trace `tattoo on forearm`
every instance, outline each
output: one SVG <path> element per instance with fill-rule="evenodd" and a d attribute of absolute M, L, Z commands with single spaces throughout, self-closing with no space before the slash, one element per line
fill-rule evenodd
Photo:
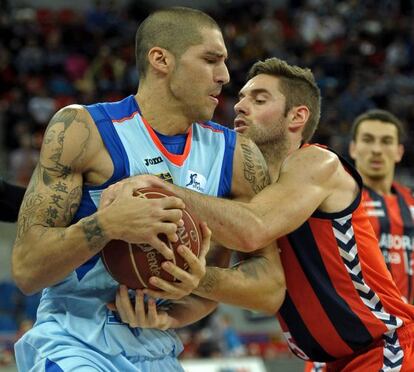
<path fill-rule="evenodd" d="M 250 183 L 253 190 L 256 194 L 266 187 L 270 182 L 270 178 L 268 173 L 267 166 L 265 162 L 263 157 L 255 151 L 254 152 L 251 145 L 247 143 L 242 143 L 241 147 L 243 155 L 243 160 L 244 176 L 246 180 Z"/>
<path fill-rule="evenodd" d="M 102 247 L 102 243 L 105 239 L 105 235 L 104 232 L 100 226 L 98 220 L 96 216 L 93 216 L 82 221 L 82 225 L 85 236 L 89 244 L 90 250 L 94 251 Z"/>
<path fill-rule="evenodd" d="M 36 218 L 36 215 L 38 208 L 44 200 L 44 196 L 32 193 L 25 196 L 24 201 L 22 207 L 22 212 L 20 213 L 18 226 L 17 231 L 17 236 L 16 240 L 19 241 L 26 231 L 33 225 Z"/>
<path fill-rule="evenodd" d="M 234 266 L 234 267 L 231 269 L 240 271 L 247 277 L 258 279 L 263 272 L 266 271 L 266 258 L 261 256 L 256 256 L 244 261 L 243 261 Z"/>
<path fill-rule="evenodd" d="M 199 285 L 199 288 L 204 291 L 204 292 L 209 294 L 210 293 L 214 290 L 217 284 L 218 279 L 216 274 L 213 269 L 209 269 L 206 273 Z"/>

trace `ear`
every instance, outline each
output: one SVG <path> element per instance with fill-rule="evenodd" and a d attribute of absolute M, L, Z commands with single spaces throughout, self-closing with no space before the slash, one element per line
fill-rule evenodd
<path fill-rule="evenodd" d="M 288 129 L 293 132 L 296 132 L 302 130 L 306 124 L 309 118 L 310 114 L 308 107 L 301 105 L 302 106 L 297 106 L 292 108 L 288 113 L 289 123 Z"/>
<path fill-rule="evenodd" d="M 356 148 L 354 140 L 352 140 L 349 145 L 349 154 L 352 159 L 355 160 L 356 155 L 355 154 L 355 149 L 356 151 L 355 146 Z"/>
<path fill-rule="evenodd" d="M 163 48 L 159 47 L 152 47 L 148 52 L 148 61 L 150 66 L 154 69 L 155 73 L 166 74 L 171 70 L 174 63 L 174 56 L 167 50 Z"/>
<path fill-rule="evenodd" d="M 398 146 L 397 152 L 396 163 L 399 163 L 401 160 L 405 151 L 404 145 L 400 144 Z"/>

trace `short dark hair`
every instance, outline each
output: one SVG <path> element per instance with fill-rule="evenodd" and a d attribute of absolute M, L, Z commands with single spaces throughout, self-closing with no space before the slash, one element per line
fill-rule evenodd
<path fill-rule="evenodd" d="M 394 125 L 397 129 L 398 138 L 398 142 L 401 143 L 404 138 L 405 134 L 405 130 L 403 122 L 398 119 L 395 115 L 388 111 L 379 109 L 371 109 L 360 115 L 353 121 L 351 132 L 352 136 L 352 140 L 356 139 L 358 129 L 361 123 L 365 121 L 371 120 L 375 120 Z"/>
<path fill-rule="evenodd" d="M 178 58 L 191 46 L 201 44 L 203 40 L 200 30 L 204 28 L 215 28 L 221 30 L 217 23 L 207 14 L 199 10 L 183 7 L 174 7 L 170 8 L 158 10 L 149 15 L 140 25 L 136 32 L 135 51 L 136 61 L 138 72 L 141 78 L 145 77 L 148 70 L 148 63 L 147 56 L 149 51 L 152 47 L 157 46 L 169 50 L 174 56 Z"/>
<path fill-rule="evenodd" d="M 292 107 L 303 105 L 307 106 L 310 112 L 309 119 L 306 124 L 302 136 L 303 142 L 308 142 L 313 135 L 319 123 L 321 106 L 321 95 L 313 74 L 311 70 L 307 68 L 302 68 L 294 65 L 290 65 L 286 62 L 280 59 L 274 57 L 261 61 L 256 62 L 249 71 L 248 76 L 248 80 L 259 74 L 266 74 L 280 78 L 280 88 L 281 92 L 286 98 L 285 116 Z"/>

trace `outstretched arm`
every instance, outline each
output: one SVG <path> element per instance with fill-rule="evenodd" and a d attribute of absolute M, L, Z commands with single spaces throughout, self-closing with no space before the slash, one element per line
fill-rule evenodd
<path fill-rule="evenodd" d="M 285 279 L 276 245 L 274 244 L 253 253 L 246 253 L 243 260 L 232 267 L 225 269 L 217 267 L 208 266 L 205 275 L 201 281 L 199 287 L 192 293 L 211 300 L 266 313 L 273 314 L 279 309 L 283 302 L 285 294 Z"/>
<path fill-rule="evenodd" d="M 358 192 L 358 186 L 355 181 L 344 168 L 336 155 L 329 151 L 315 146 L 311 146 L 293 152 L 284 163 L 280 172 L 279 179 L 259 192 L 249 203 L 222 199 L 207 196 L 163 182 L 151 177 L 143 176 L 142 182 L 150 183 L 154 186 L 164 187 L 184 200 L 187 206 L 194 210 L 200 218 L 208 222 L 214 238 L 224 245 L 245 252 L 250 252 L 269 244 L 276 239 L 289 233 L 301 226 L 312 214 L 316 210 L 331 212 L 341 211 L 351 204 Z M 251 156 L 244 157 L 243 164 L 247 163 Z"/>

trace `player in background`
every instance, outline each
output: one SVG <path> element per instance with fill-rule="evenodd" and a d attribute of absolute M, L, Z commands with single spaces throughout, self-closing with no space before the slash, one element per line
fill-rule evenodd
<path fill-rule="evenodd" d="M 135 177 L 125 182 L 132 189 L 144 186 L 163 186 L 170 191 L 174 192 L 210 226 L 214 238 L 223 244 L 244 251 L 253 251 L 277 239 L 286 280 L 286 297 L 278 313 L 279 320 L 291 350 L 301 359 L 327 362 L 328 371 L 406 371 L 414 369 L 414 307 L 403 301 L 380 252 L 377 240 L 361 201 L 362 195 L 362 179 L 354 168 L 331 150 L 317 145 L 308 145 L 319 121 L 320 95 L 311 71 L 290 65 L 274 57 L 253 65 L 247 82 L 240 92 L 239 101 L 235 106 L 236 115 L 235 128 L 256 142 L 264 155 L 268 165 L 272 182 L 248 203 L 244 203 L 209 197 L 167 184 L 148 176 Z M 208 267 L 205 275 L 195 293 L 212 300 L 225 302 L 244 283 L 222 277 L 223 269 Z M 167 284 L 159 280 L 156 285 L 165 291 Z"/>
<path fill-rule="evenodd" d="M 406 301 L 412 304 L 414 300 L 413 256 L 414 244 L 414 198 L 410 189 L 400 184 L 394 180 L 395 168 L 402 158 L 404 151 L 402 141 L 405 133 L 403 123 L 395 116 L 387 111 L 375 109 L 362 114 L 355 119 L 352 129 L 352 140 L 349 147 L 350 156 L 354 159 L 356 168 L 360 173 L 364 183 L 363 198 L 363 203 L 379 241 L 379 244 L 389 270 Z"/>
<path fill-rule="evenodd" d="M 260 152 L 250 140 L 237 137 L 233 131 L 210 122 L 223 86 L 229 79 L 226 63 L 227 53 L 220 28 L 214 20 L 203 12 L 186 8 L 172 8 L 154 12 L 138 28 L 136 40 L 136 56 L 140 79 L 137 93 L 118 102 L 93 104 L 89 106 L 71 105 L 57 112 L 51 120 L 46 131 L 38 164 L 27 190 L 19 215 L 17 238 L 14 246 L 12 268 L 14 280 L 23 292 L 31 293 L 44 289 L 34 327 L 15 344 L 17 367 L 23 371 L 139 370 L 144 371 L 182 371 L 177 356 L 183 348 L 173 330 L 150 329 L 151 321 L 140 328 L 131 328 L 106 307 L 120 293 L 130 296 L 126 288 L 117 284 L 106 271 L 99 256 L 100 251 L 110 239 L 123 239 L 130 242 L 150 244 L 169 259 L 173 254 L 157 236 L 162 232 L 174 241 L 184 205 L 180 199 L 173 197 L 149 200 L 136 198 L 127 190 L 119 193 L 111 205 L 97 210 L 102 190 L 121 179 L 138 174 L 154 174 L 183 186 L 189 184 L 192 175 L 197 174 L 197 191 L 219 196 L 251 197 L 253 193 L 265 187 L 269 180 L 266 165 Z M 205 272 L 205 256 L 209 243 L 208 228 L 203 226 L 203 252 L 198 259 L 184 246 L 180 252 L 189 265 L 189 273 L 175 267 L 174 275 L 179 281 L 169 295 L 168 299 L 178 299 L 192 292 Z M 258 276 L 239 273 L 251 293 L 276 292 L 279 282 L 272 279 L 282 275 L 277 251 L 272 247 L 266 253 L 257 254 L 262 270 Z M 192 322 L 200 317 L 200 309 L 204 315 L 216 307 L 216 303 L 196 296 L 188 296 L 173 304 L 167 326 L 174 326 L 173 321 Z M 278 308 L 277 298 L 260 302 L 251 295 L 245 301 L 255 301 L 256 306 Z M 263 276 L 268 278 L 266 287 L 257 288 L 256 281 Z M 244 171 L 247 162 L 254 181 L 246 177 Z M 143 303 L 142 291 L 137 291 L 137 307 Z M 155 303 L 149 299 L 150 316 Z"/>

